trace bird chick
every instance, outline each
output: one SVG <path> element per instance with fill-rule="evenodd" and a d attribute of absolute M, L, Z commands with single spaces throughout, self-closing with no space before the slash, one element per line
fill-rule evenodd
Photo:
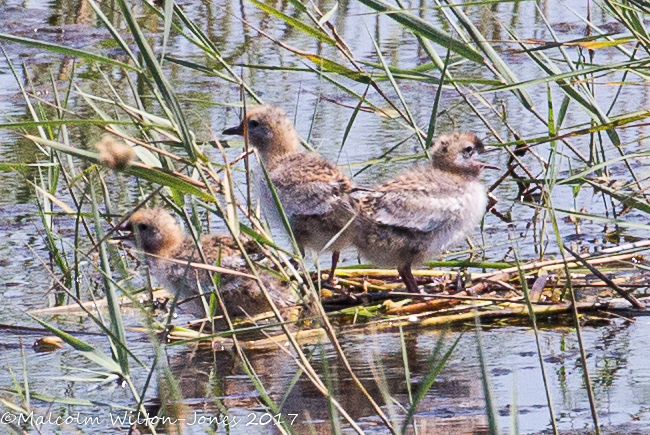
<path fill-rule="evenodd" d="M 411 270 L 412 265 L 420 263 L 443 251 L 473 231 L 480 222 L 486 210 L 487 200 L 486 190 L 479 178 L 483 169 L 489 166 L 475 160 L 476 154 L 484 151 L 484 145 L 473 133 L 455 133 L 440 136 L 434 144 L 431 163 L 416 166 L 393 179 L 377 186 L 372 190 L 361 190 L 353 192 L 352 197 L 359 207 L 359 213 L 355 222 L 355 244 L 363 256 L 377 266 L 396 267 L 409 292 L 418 292 L 418 286 Z"/>
<path fill-rule="evenodd" d="M 347 225 L 348 229 L 340 234 L 329 248 L 333 252 L 331 269 L 327 281 L 332 283 L 341 250 L 352 242 L 352 225 L 347 224 L 356 216 L 348 197 L 353 187 L 352 182 L 334 165 L 316 153 L 301 151 L 300 141 L 293 125 L 284 110 L 276 106 L 264 105 L 247 109 L 245 118 L 239 126 L 227 129 L 222 133 L 247 136 L 249 142 L 257 151 L 268 172 L 288 220 L 297 243 L 303 254 L 306 248 L 320 253 Z M 276 222 L 281 222 L 276 206 L 266 180 L 258 174 L 257 185 L 263 207 L 268 218 Z"/>
<path fill-rule="evenodd" d="M 200 255 L 192 237 L 184 235 L 175 218 L 162 208 L 138 210 L 120 230 L 128 231 L 138 247 L 147 253 L 156 256 L 148 258 L 154 277 L 166 285 L 170 291 L 179 293 L 180 307 L 182 311 L 200 318 L 205 317 L 205 310 L 199 295 L 199 284 L 201 292 L 209 294 L 215 286 L 208 271 L 183 264 L 167 261 L 171 259 L 202 263 Z M 254 316 L 272 310 L 256 280 L 247 277 L 224 273 L 220 276 L 219 291 L 229 316 Z M 225 234 L 210 234 L 201 236 L 200 240 L 207 264 L 249 274 L 250 271 L 233 238 Z M 267 273 L 261 273 L 262 279 L 275 305 L 280 309 L 297 304 L 289 286 Z M 257 246 L 252 240 L 246 240 L 243 245 L 249 255 L 261 254 Z M 185 304 L 183 299 L 189 299 Z M 218 310 L 217 315 L 222 313 Z"/>

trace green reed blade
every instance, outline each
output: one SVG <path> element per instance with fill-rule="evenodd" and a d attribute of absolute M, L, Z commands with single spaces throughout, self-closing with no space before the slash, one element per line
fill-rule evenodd
<path fill-rule="evenodd" d="M 476 63 L 484 63 L 484 57 L 470 46 L 464 44 L 447 33 L 433 26 L 426 21 L 410 13 L 397 8 L 382 0 L 358 0 L 362 3 L 380 13 L 390 13 L 385 15 L 398 22 L 408 29 L 419 35 L 424 37 L 439 45 L 448 49 Z"/>
<path fill-rule="evenodd" d="M 247 0 L 263 11 L 282 20 L 290 26 L 295 28 L 315 38 L 319 41 L 324 42 L 330 45 L 335 45 L 336 41 L 324 32 L 318 29 L 312 27 L 295 18 L 292 17 L 278 10 L 271 6 L 256 0 Z"/>

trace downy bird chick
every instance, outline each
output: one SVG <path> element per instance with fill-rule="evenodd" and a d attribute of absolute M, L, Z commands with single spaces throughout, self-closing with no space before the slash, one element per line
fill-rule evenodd
<path fill-rule="evenodd" d="M 377 266 L 397 268 L 400 275 L 409 292 L 418 292 L 418 285 L 411 271 L 412 265 L 420 263 L 442 252 L 473 231 L 480 222 L 486 210 L 487 196 L 485 188 L 480 180 L 481 171 L 489 166 L 475 160 L 475 155 L 484 151 L 484 145 L 473 133 L 454 133 L 440 136 L 432 147 L 432 161 L 423 165 L 418 165 L 369 191 L 359 190 L 351 195 L 358 204 L 359 213 L 355 222 L 355 235 L 354 242 L 363 256 Z"/>
<path fill-rule="evenodd" d="M 299 247 L 303 253 L 307 249 L 319 252 L 347 226 L 349 227 L 339 235 L 329 249 L 333 252 L 331 269 L 327 281 L 332 284 L 341 249 L 352 243 L 352 225 L 347 224 L 356 216 L 348 197 L 353 186 L 351 181 L 334 165 L 318 154 L 301 150 L 299 138 L 291 122 L 283 109 L 269 105 L 248 108 L 244 119 L 239 126 L 227 129 L 222 134 L 247 135 L 249 143 L 257 150 L 262 161 L 266 168 L 281 203 Z M 279 216 L 266 180 L 258 174 L 257 185 L 265 212 L 269 218 L 279 222 Z"/>
<path fill-rule="evenodd" d="M 175 218 L 163 208 L 138 210 L 120 230 L 130 232 L 138 247 L 148 254 L 153 254 L 147 260 L 151 267 L 152 275 L 172 292 L 179 292 L 180 310 L 200 318 L 205 317 L 205 310 L 199 294 L 199 282 L 201 291 L 207 295 L 215 289 L 209 271 L 189 266 L 186 262 L 203 263 L 192 237 L 184 235 Z M 220 275 L 219 291 L 229 316 L 254 316 L 271 310 L 268 302 L 255 279 L 243 276 L 226 273 Z M 200 240 L 207 264 L 247 274 L 251 273 L 233 238 L 226 234 L 209 234 L 201 236 Z M 296 304 L 290 286 L 268 273 L 261 272 L 261 277 L 276 306 L 280 309 L 288 307 Z M 250 255 L 260 254 L 257 244 L 247 239 L 243 246 Z M 182 260 L 183 264 L 169 261 L 170 259 Z M 222 314 L 218 308 L 217 315 Z"/>

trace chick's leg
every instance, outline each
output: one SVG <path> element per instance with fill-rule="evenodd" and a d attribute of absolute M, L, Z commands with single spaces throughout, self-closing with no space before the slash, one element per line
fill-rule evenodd
<path fill-rule="evenodd" d="M 336 250 L 338 251 L 333 251 L 332 255 L 331 266 L 329 274 L 327 280 L 324 282 L 327 284 L 332 285 L 334 280 L 335 272 L 340 256 L 340 251 Z"/>
<path fill-rule="evenodd" d="M 409 263 L 404 266 L 398 269 L 400 276 L 406 287 L 408 292 L 413 293 L 419 293 L 418 284 L 412 273 L 411 268 L 411 264 Z"/>

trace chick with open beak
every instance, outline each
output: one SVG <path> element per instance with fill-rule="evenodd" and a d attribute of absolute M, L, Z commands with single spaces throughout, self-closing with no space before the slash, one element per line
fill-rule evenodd
<path fill-rule="evenodd" d="M 484 151 L 484 144 L 472 133 L 452 133 L 438 137 L 432 148 L 432 160 L 426 164 L 419 165 L 380 185 L 371 190 L 360 190 L 352 193 L 352 199 L 357 202 L 359 211 L 355 224 L 355 235 L 354 242 L 362 256 L 379 266 L 397 268 L 401 277 L 409 292 L 418 292 L 418 285 L 411 271 L 411 267 L 441 253 L 472 232 L 480 222 L 486 210 L 488 198 L 480 176 L 483 168 L 494 168 L 475 160 L 476 155 Z"/>

